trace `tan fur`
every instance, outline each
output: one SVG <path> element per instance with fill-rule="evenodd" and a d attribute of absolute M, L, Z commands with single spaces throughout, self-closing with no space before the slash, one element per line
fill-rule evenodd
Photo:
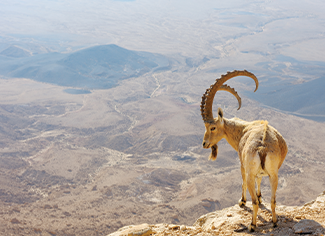
<path fill-rule="evenodd" d="M 256 150 L 259 155 L 261 163 L 261 166 L 264 171 L 265 165 L 265 161 L 267 153 L 267 147 L 265 143 L 266 138 L 267 134 L 268 125 L 268 121 L 263 120 L 259 120 L 257 121 L 253 121 L 250 125 L 246 127 L 244 131 L 246 132 L 255 125 L 265 125 L 262 127 L 264 127 L 262 139 L 258 145 Z"/>
<path fill-rule="evenodd" d="M 229 72 L 225 75 L 221 75 L 219 79 L 206 90 L 202 97 L 201 106 L 201 113 L 206 129 L 202 143 L 204 148 L 211 148 L 211 153 L 209 159 L 214 160 L 217 158 L 217 144 L 221 139 L 225 138 L 232 147 L 238 152 L 241 164 L 241 172 L 243 181 L 242 190 L 242 197 L 239 203 L 240 206 L 246 204 L 246 190 L 248 189 L 252 199 L 253 207 L 253 211 L 252 222 L 249 227 L 249 230 L 254 231 L 256 227 L 256 221 L 258 205 L 262 201 L 260 187 L 262 176 L 268 175 L 271 186 L 271 198 L 272 220 L 275 227 L 277 220 L 275 212 L 275 196 L 278 183 L 278 171 L 282 164 L 287 153 L 287 146 L 285 141 L 279 132 L 271 126 L 269 126 L 267 121 L 259 120 L 251 122 L 244 121 L 237 118 L 231 119 L 227 119 L 223 117 L 223 112 L 221 108 L 218 109 L 218 118 L 213 118 L 212 108 L 214 97 L 217 91 L 226 91 L 232 94 L 237 98 L 239 105 L 238 110 L 241 106 L 241 98 L 235 90 L 224 83 L 230 79 L 237 76 L 248 76 L 254 80 L 256 85 L 255 92 L 258 88 L 259 82 L 255 75 L 245 70 L 241 71 L 234 70 L 233 72 Z M 257 185 L 257 192 L 255 189 L 255 181 Z"/>
<path fill-rule="evenodd" d="M 213 120 L 215 122 L 206 122 L 205 125 L 206 130 L 204 135 L 203 146 L 205 148 L 210 148 L 217 145 L 218 142 L 224 137 L 232 147 L 238 152 L 241 164 L 241 170 L 243 182 L 242 189 L 242 197 L 239 203 L 240 205 L 245 205 L 246 201 L 246 190 L 248 189 L 252 199 L 253 207 L 253 211 L 252 222 L 249 228 L 251 231 L 255 231 L 258 206 L 261 201 L 261 196 L 260 185 L 262 176 L 269 176 L 271 187 L 271 197 L 272 219 L 274 226 L 276 226 L 277 218 L 275 212 L 275 196 L 278 183 L 278 171 L 282 164 L 287 153 L 287 146 L 285 140 L 276 129 L 269 125 L 267 121 L 260 120 L 251 122 L 244 121 L 237 118 L 229 119 L 224 118 L 222 110 L 219 108 L 218 112 L 219 116 Z M 216 153 L 212 153 L 213 158 L 210 159 L 216 159 Z M 255 189 L 255 180 L 257 184 L 257 193 Z"/>

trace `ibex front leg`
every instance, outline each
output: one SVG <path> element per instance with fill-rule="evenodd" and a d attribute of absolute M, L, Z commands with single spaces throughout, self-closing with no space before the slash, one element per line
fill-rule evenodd
<path fill-rule="evenodd" d="M 242 196 L 240 200 L 239 201 L 239 206 L 241 207 L 246 205 L 246 199 L 247 185 L 246 172 L 244 167 L 242 165 L 241 167 L 241 171 L 243 183 L 242 181 Z"/>

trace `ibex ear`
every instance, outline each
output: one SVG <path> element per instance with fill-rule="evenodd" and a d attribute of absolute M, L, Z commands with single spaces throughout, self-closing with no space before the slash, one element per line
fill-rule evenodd
<path fill-rule="evenodd" d="M 223 110 L 219 107 L 217 112 L 218 114 L 218 120 L 222 121 L 223 117 Z"/>

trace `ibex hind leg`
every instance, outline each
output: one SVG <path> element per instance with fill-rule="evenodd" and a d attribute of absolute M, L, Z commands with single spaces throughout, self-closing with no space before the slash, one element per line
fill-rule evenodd
<path fill-rule="evenodd" d="M 276 174 L 270 175 L 269 180 L 270 178 L 271 192 L 271 202 L 272 218 L 273 226 L 276 227 L 277 227 L 277 217 L 275 212 L 276 202 L 276 192 L 278 184 L 278 177 L 277 172 Z"/>
<path fill-rule="evenodd" d="M 253 232 L 254 231 L 255 231 L 257 223 L 256 225 L 256 221 L 259 204 L 258 206 L 258 199 L 256 194 L 255 185 L 255 176 L 253 173 L 249 173 L 251 174 L 248 174 L 247 182 L 247 186 L 250 194 L 251 196 L 253 208 L 252 221 L 250 225 L 248 227 L 249 231 Z"/>
<path fill-rule="evenodd" d="M 258 203 L 261 204 L 262 204 L 262 196 L 260 187 L 262 179 L 262 175 L 261 177 L 258 177 L 256 178 L 257 192 Z"/>

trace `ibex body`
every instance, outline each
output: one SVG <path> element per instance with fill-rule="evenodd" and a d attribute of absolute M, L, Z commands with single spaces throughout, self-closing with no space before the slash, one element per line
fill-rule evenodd
<path fill-rule="evenodd" d="M 205 125 L 206 130 L 204 136 L 203 143 L 203 147 L 212 149 L 209 159 L 216 161 L 218 149 L 217 144 L 221 139 L 225 138 L 230 145 L 238 152 L 241 164 L 241 171 L 243 183 L 242 186 L 242 197 L 239 202 L 240 206 L 245 205 L 246 201 L 246 190 L 248 189 L 252 199 L 253 211 L 252 221 L 248 228 L 251 232 L 255 230 L 258 207 L 262 200 L 261 196 L 260 185 L 263 176 L 269 176 L 271 187 L 271 198 L 272 220 L 275 227 L 278 220 L 275 213 L 276 197 L 276 193 L 278 182 L 278 171 L 282 164 L 287 153 L 287 146 L 285 140 L 276 129 L 269 125 L 267 121 L 259 121 L 247 122 L 237 118 L 227 119 L 223 116 L 223 112 L 221 108 L 218 109 L 218 114 L 217 118 L 213 118 L 212 109 L 212 105 L 215 93 L 219 90 L 227 91 L 231 93 L 238 99 L 239 105 L 239 109 L 241 105 L 241 100 L 236 91 L 228 86 L 223 84 L 228 80 L 236 76 L 248 76 L 254 79 L 256 86 L 255 92 L 258 87 L 258 80 L 252 73 L 245 71 L 233 71 L 224 75 L 211 86 L 202 97 L 201 112 Z M 255 189 L 255 181 L 257 185 L 257 192 Z"/>

